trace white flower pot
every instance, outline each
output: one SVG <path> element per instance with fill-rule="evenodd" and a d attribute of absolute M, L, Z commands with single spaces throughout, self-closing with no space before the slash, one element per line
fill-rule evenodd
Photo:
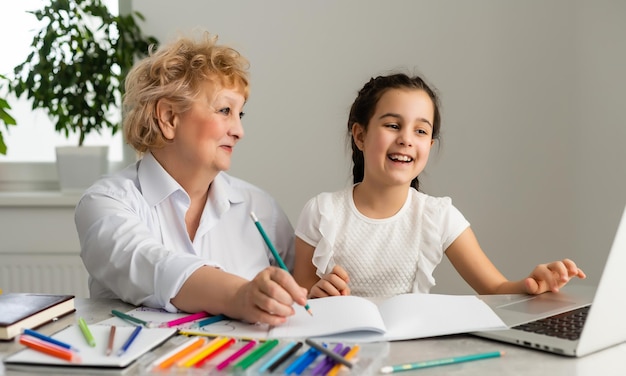
<path fill-rule="evenodd" d="M 60 186 L 61 191 L 67 193 L 81 193 L 103 175 L 108 172 L 108 146 L 63 146 L 56 148 L 56 163 Z"/>

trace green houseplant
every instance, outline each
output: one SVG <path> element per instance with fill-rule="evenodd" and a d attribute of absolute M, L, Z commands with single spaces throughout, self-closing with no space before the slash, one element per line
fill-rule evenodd
<path fill-rule="evenodd" d="M 8 112 L 11 108 L 9 104 L 5 98 L 0 97 L 0 119 L 4 124 L 8 131 L 10 125 L 16 125 L 16 121 Z M 0 154 L 5 155 L 7 151 L 7 147 L 2 133 L 0 130 Z M 0 80 L 4 81 L 8 79 L 4 76 L 0 74 Z"/>
<path fill-rule="evenodd" d="M 41 27 L 36 33 L 31 44 L 29 53 L 25 60 L 14 68 L 15 77 L 9 84 L 10 90 L 18 97 L 24 95 L 31 100 L 33 109 L 43 108 L 55 124 L 56 131 L 68 137 L 72 134 L 78 134 L 78 147 L 82 148 L 86 136 L 93 132 L 101 132 L 107 128 L 114 135 L 120 127 L 120 111 L 123 92 L 124 78 L 136 59 L 147 54 L 151 45 L 159 43 L 153 36 L 144 36 L 138 22 L 145 20 L 139 12 L 113 16 L 102 0 L 48 0 L 43 8 L 29 12 L 37 18 Z M 57 149 L 57 163 L 59 163 L 59 149 Z"/>

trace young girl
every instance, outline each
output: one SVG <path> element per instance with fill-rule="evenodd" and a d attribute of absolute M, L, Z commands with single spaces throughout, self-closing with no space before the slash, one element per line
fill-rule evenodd
<path fill-rule="evenodd" d="M 539 265 L 522 281 L 509 281 L 500 273 L 483 252 L 468 222 L 447 197 L 435 197 L 419 192 L 418 176 L 426 166 L 432 145 L 439 136 L 441 122 L 438 96 L 421 78 L 398 74 L 372 78 L 360 91 L 351 108 L 348 123 L 352 147 L 354 186 L 332 193 L 322 193 L 310 200 L 303 209 L 296 230 L 296 255 L 294 277 L 299 284 L 308 289 L 310 298 L 348 294 L 383 297 L 412 292 L 428 293 L 435 282 L 432 273 L 442 259 L 444 252 L 464 280 L 479 294 L 518 293 L 539 294 L 548 291 L 557 291 L 573 277 L 586 278 L 584 273 L 569 259 Z"/>

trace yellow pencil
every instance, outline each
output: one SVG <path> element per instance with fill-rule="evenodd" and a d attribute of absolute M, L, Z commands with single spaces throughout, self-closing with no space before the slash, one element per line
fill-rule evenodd
<path fill-rule="evenodd" d="M 344 359 L 349 360 L 355 356 L 357 356 L 356 355 L 360 349 L 359 345 L 355 345 L 344 357 Z M 335 376 L 343 366 L 343 364 L 339 363 L 338 363 L 325 375 L 328 376 Z"/>
<path fill-rule="evenodd" d="M 175 363 L 177 367 L 183 367 L 184 364 L 189 360 L 193 358 L 202 351 L 208 347 L 209 347 L 216 343 L 220 338 L 215 338 L 213 339 L 207 343 L 207 342 L 200 347 L 196 347 L 196 349 L 192 351 L 187 353 L 188 354 L 183 357 L 178 359 Z"/>
<path fill-rule="evenodd" d="M 206 346 L 202 347 L 199 351 L 194 353 L 191 357 L 181 362 L 180 366 L 187 368 L 194 366 L 198 362 L 220 347 L 226 342 L 230 339 L 226 337 L 219 337 L 210 342 Z"/>
<path fill-rule="evenodd" d="M 180 360 L 191 353 L 195 350 L 203 346 L 206 342 L 206 338 L 200 338 L 196 337 L 196 338 L 189 341 L 185 343 L 181 346 L 175 349 L 173 353 L 168 357 L 162 361 L 156 367 L 160 369 L 165 369 L 173 365 L 176 361 Z"/>
<path fill-rule="evenodd" d="M 209 333 L 202 331 L 184 330 L 180 330 L 179 329 L 178 334 L 188 336 L 195 336 L 212 337 L 214 338 L 222 336 L 222 334 L 210 333 Z M 267 339 L 263 339 L 241 336 L 229 336 L 232 338 L 243 341 L 252 341 L 265 342 L 266 340 Z"/>

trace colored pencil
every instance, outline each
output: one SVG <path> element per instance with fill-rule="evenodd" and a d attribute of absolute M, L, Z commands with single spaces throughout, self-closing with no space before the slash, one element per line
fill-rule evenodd
<path fill-rule="evenodd" d="M 118 351 L 116 356 L 122 356 L 128 349 L 132 344 L 142 329 L 144 327 L 140 326 L 136 326 L 135 328 L 129 337 L 123 345 Z"/>
<path fill-rule="evenodd" d="M 78 319 L 78 321 L 79 327 L 84 337 L 89 345 L 89 346 L 93 347 L 97 346 L 95 340 L 86 323 L 82 317 Z"/>
<path fill-rule="evenodd" d="M 156 326 L 156 324 L 154 323 L 145 321 L 117 310 L 114 309 L 110 312 L 114 315 L 126 321 L 130 322 L 134 324 L 139 324 L 144 326 L 148 328 L 152 328 Z"/>
<path fill-rule="evenodd" d="M 327 355 L 324 359 L 317 364 L 311 371 L 311 376 L 316 376 L 322 374 L 322 370 L 326 369 L 327 366 L 335 363 L 334 357 Z M 339 355 L 341 352 L 344 344 L 339 343 L 332 349 L 333 354 Z M 325 347 L 321 346 L 324 350 L 328 350 Z M 326 353 L 323 350 L 322 353 Z M 329 370 L 332 367 L 328 367 Z M 352 364 L 350 367 L 351 368 Z"/>
<path fill-rule="evenodd" d="M 303 346 L 303 342 L 298 342 L 292 347 L 271 365 L 267 370 L 271 373 L 274 371 L 284 363 L 292 356 L 297 353 L 298 350 Z"/>
<path fill-rule="evenodd" d="M 286 368 L 285 373 L 286 375 L 290 374 L 296 370 L 302 362 L 304 362 L 312 352 L 317 352 L 314 348 L 310 347 L 309 349 L 298 357 Z"/>
<path fill-rule="evenodd" d="M 332 368 L 336 366 L 337 363 L 331 359 L 329 359 L 329 361 L 326 366 L 321 369 L 318 374 L 321 375 L 327 375 L 327 374 Z M 350 346 L 346 346 L 340 351 L 340 355 L 345 357 L 346 354 L 351 350 Z M 314 376 L 316 375 L 311 375 Z"/>
<path fill-rule="evenodd" d="M 420 369 L 439 366 L 459 363 L 485 359 L 499 357 L 505 354 L 501 351 L 496 351 L 494 352 L 490 352 L 467 355 L 463 356 L 443 358 L 396 365 L 381 367 L 380 373 L 387 374 L 404 371 Z"/>
<path fill-rule="evenodd" d="M 351 348 L 351 350 L 343 357 L 347 360 L 351 359 L 357 355 L 360 349 L 360 345 L 356 345 Z M 335 376 L 340 370 L 343 366 L 342 364 L 338 363 L 325 375 L 328 376 Z"/>
<path fill-rule="evenodd" d="M 309 338 L 305 339 L 305 343 L 312 347 L 316 348 L 319 351 L 331 358 L 335 361 L 344 365 L 349 368 L 352 368 L 352 363 L 348 361 L 343 357 L 338 354 L 338 353 L 327 348 Z"/>
<path fill-rule="evenodd" d="M 280 255 L 274 246 L 255 214 L 252 211 L 250 214 L 258 230 L 262 236 L 265 242 L 270 250 L 276 261 L 283 270 L 289 272 L 288 268 L 284 263 Z M 312 312 L 307 302 L 304 307 L 309 314 L 312 315 Z"/>
<path fill-rule="evenodd" d="M 176 348 L 172 351 L 161 361 L 157 364 L 156 368 L 160 369 L 164 369 L 168 368 L 176 362 L 181 359 L 190 354 L 195 350 L 203 346 L 206 342 L 206 338 L 192 338 Z"/>
<path fill-rule="evenodd" d="M 221 321 L 226 320 L 229 318 L 223 314 L 219 314 L 199 321 L 193 326 L 196 328 L 200 328 L 204 326 L 212 324 Z"/>
<path fill-rule="evenodd" d="M 206 345 L 197 351 L 193 353 L 193 355 L 179 362 L 178 365 L 181 367 L 188 368 L 193 366 L 201 360 L 208 355 L 212 353 L 222 345 L 229 340 L 227 337 L 219 337 L 209 342 L 207 345 Z"/>
<path fill-rule="evenodd" d="M 39 339 L 31 336 L 22 334 L 19 338 L 19 342 L 24 345 L 36 351 L 58 358 L 65 360 L 71 363 L 81 363 L 81 359 L 78 354 L 70 350 L 48 342 Z"/>
<path fill-rule="evenodd" d="M 297 366 L 293 372 L 297 375 L 299 375 L 307 369 L 310 364 L 312 364 L 321 353 L 320 351 L 312 347 L 312 350 L 304 360 Z"/>
<path fill-rule="evenodd" d="M 216 366 L 216 370 L 221 370 L 225 368 L 231 364 L 234 361 L 243 355 L 255 346 L 257 342 L 253 340 L 252 340 L 238 350 L 226 359 Z"/>
<path fill-rule="evenodd" d="M 266 371 L 269 367 L 279 359 L 292 348 L 292 347 L 296 345 L 296 342 L 291 342 L 284 346 L 258 369 L 257 373 L 262 373 Z"/>
<path fill-rule="evenodd" d="M 24 328 L 23 330 L 23 334 L 26 334 L 44 341 L 47 342 L 57 345 L 70 350 L 77 351 L 78 351 L 78 349 L 66 343 L 45 335 L 34 330 L 28 329 L 29 328 Z"/>
<path fill-rule="evenodd" d="M 234 344 L 237 341 L 233 338 L 227 338 L 227 341 L 223 342 L 217 346 L 218 347 L 213 350 L 215 351 L 210 352 L 203 358 L 198 361 L 194 366 L 194 367 L 199 368 L 201 367 L 207 362 L 216 356 L 220 353 L 224 351 Z"/>
<path fill-rule="evenodd" d="M 237 363 L 234 367 L 244 370 L 246 369 L 257 361 L 279 343 L 278 339 L 273 339 L 264 343 L 247 356 Z"/>
<path fill-rule="evenodd" d="M 212 338 L 218 337 L 223 335 L 224 334 L 210 333 L 202 331 L 184 330 L 179 330 L 177 334 L 189 336 L 193 336 L 214 337 Z M 264 342 L 267 340 L 263 339 L 259 339 L 250 337 L 238 336 L 229 336 L 232 338 L 243 341 L 251 341 Z"/>
<path fill-rule="evenodd" d="M 208 316 L 208 313 L 204 312 L 196 312 L 198 313 L 191 314 L 183 317 L 163 323 L 161 326 L 166 327 L 171 327 L 187 323 L 193 321 L 201 319 Z"/>
<path fill-rule="evenodd" d="M 108 356 L 112 353 L 113 349 L 114 341 L 115 337 L 116 327 L 117 326 L 113 325 L 110 328 L 110 330 L 107 348 L 106 351 L 106 355 Z"/>

